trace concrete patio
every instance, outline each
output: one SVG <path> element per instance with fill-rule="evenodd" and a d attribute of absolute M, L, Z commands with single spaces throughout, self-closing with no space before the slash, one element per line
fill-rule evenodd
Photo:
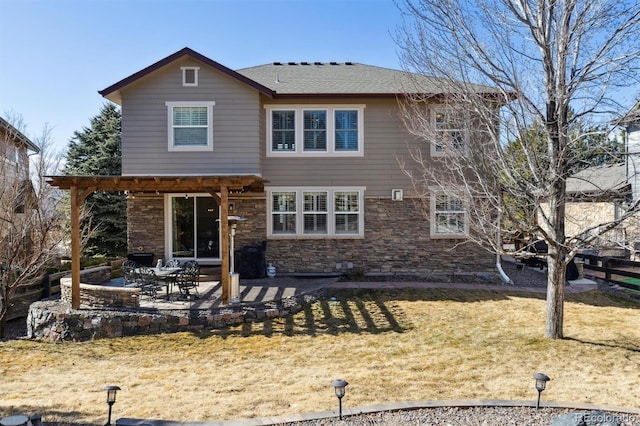
<path fill-rule="evenodd" d="M 272 278 L 240 279 L 239 293 L 240 305 L 254 305 L 277 301 L 298 296 L 324 288 L 338 280 L 339 276 L 311 276 L 298 275 L 294 276 L 277 276 Z M 222 291 L 219 268 L 205 268 L 201 270 L 200 284 L 197 288 L 198 298 L 192 298 L 188 300 L 181 300 L 178 288 L 174 285 L 167 300 L 165 289 L 159 291 L 157 298 L 153 299 L 147 295 L 140 297 L 140 308 L 158 310 L 208 310 L 226 307 L 222 302 Z"/>

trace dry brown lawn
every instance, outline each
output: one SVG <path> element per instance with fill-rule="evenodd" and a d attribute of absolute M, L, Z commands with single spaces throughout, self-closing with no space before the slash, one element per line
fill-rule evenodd
<path fill-rule="evenodd" d="M 434 289 L 371 292 L 357 291 L 338 293 L 336 300 L 321 300 L 293 317 L 218 331 L 173 334 L 58 344 L 21 340 L 0 343 L 0 417 L 15 413 L 42 414 L 45 421 L 104 424 L 106 419 L 105 385 L 119 385 L 122 389 L 113 410 L 114 418 L 127 417 L 194 421 L 234 419 L 336 409 L 336 401 L 330 382 L 341 377 L 350 382 L 343 402 L 345 407 L 408 400 L 484 399 L 536 399 L 532 374 L 542 371 L 552 378 L 542 400 L 585 402 L 632 407 L 640 405 L 640 305 L 625 298 L 593 292 L 569 296 L 565 311 L 565 340 L 553 341 L 543 338 L 545 303 L 541 296 L 513 292 L 461 291 Z"/>

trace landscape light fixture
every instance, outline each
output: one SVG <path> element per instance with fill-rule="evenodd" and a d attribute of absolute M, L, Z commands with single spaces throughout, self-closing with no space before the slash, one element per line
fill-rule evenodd
<path fill-rule="evenodd" d="M 342 420 L 342 399 L 345 394 L 345 389 L 348 384 L 345 380 L 341 379 L 336 379 L 338 380 L 335 380 L 331 383 L 334 388 L 335 392 L 336 395 L 339 400 L 339 419 Z"/>
<path fill-rule="evenodd" d="M 116 394 L 118 390 L 121 390 L 121 388 L 117 386 L 106 386 L 103 390 L 107 391 L 107 403 L 109 408 L 108 409 L 108 418 L 107 422 L 104 426 L 111 426 L 111 419 L 112 407 L 113 405 L 116 401 Z"/>
<path fill-rule="evenodd" d="M 537 373 L 532 377 L 536 380 L 535 385 L 538 392 L 538 395 L 536 408 L 539 409 L 540 403 L 541 392 L 545 390 L 547 381 L 551 380 L 548 376 L 542 373 Z"/>

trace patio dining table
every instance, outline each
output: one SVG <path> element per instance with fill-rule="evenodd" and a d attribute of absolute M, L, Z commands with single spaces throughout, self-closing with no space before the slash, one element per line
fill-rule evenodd
<path fill-rule="evenodd" d="M 165 267 L 157 268 L 154 267 L 145 269 L 153 271 L 158 279 L 165 281 L 166 291 L 166 299 L 169 300 L 171 291 L 170 287 L 172 284 L 172 279 L 175 274 L 179 272 L 183 268 L 177 267 Z M 142 268 L 136 268 L 135 270 L 136 274 L 141 272 Z"/>

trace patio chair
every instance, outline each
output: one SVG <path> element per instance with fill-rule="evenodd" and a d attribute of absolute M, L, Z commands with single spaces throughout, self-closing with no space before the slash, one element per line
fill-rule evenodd
<path fill-rule="evenodd" d="M 133 287 L 138 285 L 138 274 L 136 271 L 139 266 L 135 261 L 127 260 L 122 263 L 121 269 L 122 271 L 123 283 L 125 287 Z"/>
<path fill-rule="evenodd" d="M 185 300 L 190 300 L 192 296 L 199 299 L 199 295 L 197 289 L 198 284 L 197 277 L 198 274 L 195 269 L 191 268 L 189 269 L 184 269 L 177 274 L 175 280 L 175 284 L 178 288 L 180 292 L 180 299 Z M 191 294 L 192 289 L 195 293 L 195 295 Z"/>
<path fill-rule="evenodd" d="M 162 286 L 159 282 L 157 276 L 152 268 L 142 267 L 138 267 L 138 276 L 137 280 L 138 286 L 141 290 L 141 294 L 150 296 L 154 301 L 157 297 L 158 290 L 162 288 Z"/>
<path fill-rule="evenodd" d="M 197 261 L 193 260 L 192 260 L 185 262 L 183 266 L 182 267 L 183 271 L 188 271 L 194 275 L 194 279 L 196 287 L 197 286 L 199 286 L 200 271 L 200 267 Z"/>
<path fill-rule="evenodd" d="M 168 287 L 167 288 L 167 294 L 171 293 L 173 289 L 173 285 L 175 284 L 176 278 L 178 272 L 171 274 L 167 275 L 164 277 L 158 279 L 162 279 Z M 180 260 L 174 258 L 169 260 L 165 264 L 165 268 L 181 268 Z"/>
<path fill-rule="evenodd" d="M 178 259 L 173 258 L 173 259 L 168 260 L 165 265 L 165 267 L 180 267 L 180 260 Z"/>

